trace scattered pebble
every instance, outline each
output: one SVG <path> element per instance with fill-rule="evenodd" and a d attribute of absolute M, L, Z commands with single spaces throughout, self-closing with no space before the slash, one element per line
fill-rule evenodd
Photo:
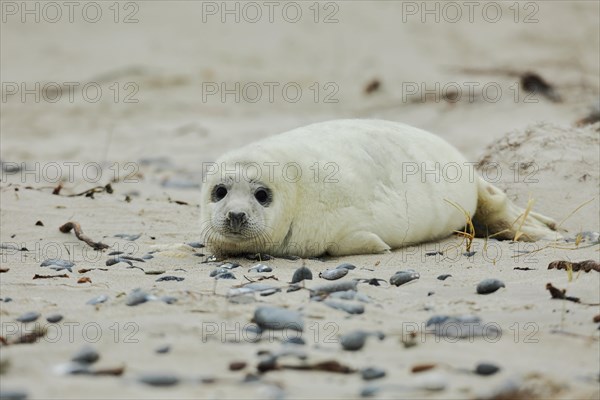
<path fill-rule="evenodd" d="M 362 397 L 372 397 L 374 396 L 381 391 L 381 387 L 374 385 L 370 385 L 365 387 L 361 390 L 360 395 Z"/>
<path fill-rule="evenodd" d="M 346 276 L 349 270 L 345 268 L 337 268 L 335 269 L 328 269 L 319 273 L 319 277 L 328 280 L 336 280 Z"/>
<path fill-rule="evenodd" d="M 63 318 L 64 317 L 60 314 L 53 314 L 46 317 L 46 320 L 50 323 L 56 323 L 60 322 Z"/>
<path fill-rule="evenodd" d="M 233 273 L 229 272 L 225 272 L 223 273 L 217 274 L 215 277 L 215 279 L 237 279 Z"/>
<path fill-rule="evenodd" d="M 37 320 L 40 316 L 40 313 L 33 311 L 29 312 L 27 312 L 23 314 L 16 318 L 16 321 L 24 323 L 32 322 Z"/>
<path fill-rule="evenodd" d="M 135 306 L 146 302 L 150 299 L 149 298 L 148 294 L 140 290 L 133 290 L 128 296 L 125 302 L 126 306 Z"/>
<path fill-rule="evenodd" d="M 155 352 L 159 354 L 164 354 L 170 352 L 171 348 L 171 346 L 167 344 L 168 345 L 163 345 L 155 349 Z"/>
<path fill-rule="evenodd" d="M 365 309 L 363 304 L 354 302 L 342 301 L 338 301 L 326 300 L 322 303 L 334 309 L 341 310 L 346 312 L 350 314 L 363 314 Z"/>
<path fill-rule="evenodd" d="M 166 374 L 145 374 L 138 378 L 139 382 L 144 383 L 151 386 L 171 386 L 175 385 L 179 382 L 179 378 L 174 375 Z"/>
<path fill-rule="evenodd" d="M 424 389 L 430 391 L 441 391 L 445 389 L 448 385 L 448 381 L 445 375 L 437 372 L 424 372 L 426 373 L 419 374 L 416 379 L 416 386 L 420 389 Z"/>
<path fill-rule="evenodd" d="M 293 336 L 295 337 L 286 337 L 286 339 L 281 343 L 286 344 L 300 345 L 304 345 L 306 344 L 304 339 L 302 337 L 298 336 Z"/>
<path fill-rule="evenodd" d="M 6 390 L 2 389 L 0 392 L 0 400 L 23 400 L 27 399 L 28 395 L 27 392 L 18 390 Z"/>
<path fill-rule="evenodd" d="M 311 272 L 309 268 L 303 266 L 303 267 L 298 268 L 294 273 L 292 278 L 291 283 L 298 283 L 305 280 L 312 280 L 313 278 L 312 272 Z"/>
<path fill-rule="evenodd" d="M 364 303 L 368 303 L 371 301 L 367 295 L 360 293 L 355 290 L 348 290 L 346 291 L 340 291 L 332 293 L 328 296 L 329 299 L 352 300 L 356 300 L 360 301 Z"/>
<path fill-rule="evenodd" d="M 159 300 L 166 303 L 167 304 L 173 304 L 179 300 L 175 297 L 173 296 L 164 296 L 159 299 Z"/>
<path fill-rule="evenodd" d="M 68 272 L 72 272 L 72 267 L 76 264 L 72 262 L 67 260 L 57 259 L 47 259 L 40 264 L 41 267 L 49 267 L 54 270 L 59 271 L 64 269 L 70 271 Z"/>
<path fill-rule="evenodd" d="M 367 332 L 358 330 L 349 333 L 340 337 L 340 344 L 344 350 L 352 351 L 356 351 L 362 349 L 366 341 L 367 337 L 371 336 L 375 336 L 382 340 L 385 336 L 380 332 Z"/>
<path fill-rule="evenodd" d="M 130 241 L 134 241 L 141 237 L 141 233 L 139 234 L 115 234 L 114 237 L 115 237 L 123 239 Z"/>
<path fill-rule="evenodd" d="M 141 257 L 141 258 L 145 260 L 153 259 L 154 257 L 154 256 L 150 254 L 146 254 Z"/>
<path fill-rule="evenodd" d="M 244 369 L 247 365 L 247 363 L 243 361 L 234 361 L 229 364 L 229 370 L 232 371 L 238 371 Z"/>
<path fill-rule="evenodd" d="M 39 220 L 34 224 L 37 226 L 44 226 L 43 222 L 40 220 Z"/>
<path fill-rule="evenodd" d="M 123 252 L 121 251 L 113 251 L 109 253 L 108 252 L 108 256 L 111 256 L 123 254 Z"/>
<path fill-rule="evenodd" d="M 352 290 L 356 291 L 357 289 L 358 281 L 354 280 L 344 281 L 326 284 L 318 286 L 312 289 L 313 293 L 318 295 L 319 294 L 327 294 L 342 291 Z"/>
<path fill-rule="evenodd" d="M 107 266 L 111 266 L 115 264 L 123 262 L 131 266 L 133 266 L 133 263 L 129 260 L 122 258 L 118 257 L 114 257 L 116 258 L 111 258 L 106 261 L 105 265 Z"/>
<path fill-rule="evenodd" d="M 263 264 L 257 264 L 248 270 L 248 272 L 268 273 L 273 271 L 272 268 Z"/>
<path fill-rule="evenodd" d="M 452 277 L 452 275 L 450 274 L 442 274 L 437 277 L 438 280 L 442 280 L 443 281 L 450 277 Z"/>
<path fill-rule="evenodd" d="M 380 368 L 376 367 L 369 367 L 362 370 L 361 369 L 361 373 L 362 379 L 367 380 L 372 380 L 381 378 L 386 376 L 386 371 Z"/>
<path fill-rule="evenodd" d="M 70 360 L 77 363 L 88 364 L 92 364 L 96 362 L 100 357 L 99 353 L 96 350 L 89 346 L 85 346 L 79 350 Z"/>
<path fill-rule="evenodd" d="M 478 284 L 476 289 L 478 294 L 489 294 L 494 292 L 501 288 L 505 288 L 505 284 L 501 281 L 496 279 L 485 279 Z"/>
<path fill-rule="evenodd" d="M 396 272 L 390 279 L 390 284 L 397 286 L 400 286 L 411 281 L 415 280 L 420 278 L 420 274 L 415 271 L 411 269 L 409 270 Z"/>
<path fill-rule="evenodd" d="M 198 242 L 188 242 L 187 245 L 194 248 L 203 248 L 206 246 L 202 243 Z"/>
<path fill-rule="evenodd" d="M 156 282 L 169 281 L 182 281 L 186 278 L 183 277 L 171 276 L 166 275 L 168 276 L 163 276 L 157 279 L 156 278 Z"/>
<path fill-rule="evenodd" d="M 304 328 L 304 322 L 300 313 L 282 308 L 270 306 L 260 306 L 255 311 L 253 321 L 262 329 L 281 330 L 286 329 L 290 329 L 302 332 Z"/>
<path fill-rule="evenodd" d="M 353 265 L 348 263 L 343 263 L 336 267 L 336 269 L 340 269 L 353 270 L 357 267 Z"/>
<path fill-rule="evenodd" d="M 476 374 L 486 376 L 492 375 L 500 371 L 500 367 L 490 363 L 478 363 L 474 371 Z"/>

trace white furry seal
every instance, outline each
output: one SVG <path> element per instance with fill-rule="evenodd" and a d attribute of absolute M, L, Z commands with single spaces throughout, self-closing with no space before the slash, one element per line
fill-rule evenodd
<path fill-rule="evenodd" d="M 526 213 L 511 203 L 503 192 L 480 178 L 459 151 L 442 139 L 430 133 L 404 124 L 379 120 L 335 120 L 314 124 L 261 140 L 223 155 L 217 162 L 204 165 L 204 182 L 201 193 L 201 227 L 205 243 L 218 254 L 265 253 L 277 256 L 294 256 L 308 257 L 326 254 L 335 256 L 379 252 L 445 237 L 466 225 L 465 212 L 472 216 L 478 234 L 513 239 L 518 231 L 522 240 L 535 240 L 551 237 L 555 224 L 551 219 L 535 213 Z"/>

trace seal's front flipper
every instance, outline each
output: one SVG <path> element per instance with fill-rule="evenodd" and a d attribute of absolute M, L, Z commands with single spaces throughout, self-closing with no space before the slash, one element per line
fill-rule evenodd
<path fill-rule="evenodd" d="M 355 254 L 364 254 L 383 253 L 390 250 L 390 246 L 385 243 L 379 236 L 371 232 L 363 231 L 359 231 L 347 235 L 339 241 L 335 243 L 330 243 L 327 249 L 327 254 L 333 256 Z"/>
<path fill-rule="evenodd" d="M 543 239 L 556 240 L 562 237 L 556 230 L 558 225 L 554 220 L 541 214 L 530 212 L 526 214 L 526 210 L 519 207 L 512 203 L 504 192 L 479 177 L 478 186 L 478 198 L 477 209 L 473 218 L 473 222 L 477 236 L 492 236 L 498 239 L 529 241 L 535 241 Z"/>

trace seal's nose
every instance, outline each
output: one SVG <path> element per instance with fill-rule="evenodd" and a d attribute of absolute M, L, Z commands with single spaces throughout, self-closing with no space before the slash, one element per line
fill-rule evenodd
<path fill-rule="evenodd" d="M 234 231 L 239 232 L 241 228 L 247 220 L 246 213 L 242 212 L 230 212 L 232 211 L 228 212 L 227 217 L 229 221 L 230 228 Z"/>

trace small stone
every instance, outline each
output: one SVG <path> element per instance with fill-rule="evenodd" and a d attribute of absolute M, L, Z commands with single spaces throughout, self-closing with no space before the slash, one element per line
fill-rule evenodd
<path fill-rule="evenodd" d="M 71 361 L 84 364 L 92 364 L 96 362 L 100 357 L 99 353 L 90 346 L 85 346 L 78 351 L 71 359 Z"/>
<path fill-rule="evenodd" d="M 309 268 L 303 266 L 303 267 L 298 268 L 294 273 L 292 278 L 291 283 L 298 283 L 305 280 L 312 280 L 313 278 L 312 272 L 311 272 Z"/>
<path fill-rule="evenodd" d="M 44 226 L 43 222 L 40 220 L 39 220 L 34 224 L 37 226 Z"/>
<path fill-rule="evenodd" d="M 148 301 L 148 294 L 140 290 L 133 290 L 128 296 L 125 302 L 126 306 L 135 306 L 144 303 Z"/>
<path fill-rule="evenodd" d="M 479 375 L 486 376 L 492 375 L 500 371 L 500 367 L 490 363 L 478 363 L 476 367 L 474 372 Z"/>
<path fill-rule="evenodd" d="M 47 315 L 46 320 L 50 323 L 56 323 L 60 322 L 63 318 L 64 317 L 60 314 L 53 314 L 48 316 Z"/>
<path fill-rule="evenodd" d="M 187 245 L 193 248 L 203 248 L 206 246 L 202 243 L 198 242 L 188 242 Z"/>
<path fill-rule="evenodd" d="M 271 272 L 273 271 L 272 268 L 263 264 L 257 264 L 248 270 L 248 272 L 252 272 L 265 273 Z"/>
<path fill-rule="evenodd" d="M 334 269 L 330 269 L 320 272 L 319 275 L 320 278 L 328 280 L 336 280 L 341 278 L 348 274 L 349 270 L 344 268 L 339 269 L 338 268 Z"/>
<path fill-rule="evenodd" d="M 443 281 L 450 277 L 452 277 L 452 275 L 450 274 L 442 274 L 437 277 L 438 280 L 442 280 Z"/>
<path fill-rule="evenodd" d="M 108 300 L 108 296 L 103 294 L 103 295 L 98 296 L 87 301 L 86 304 L 91 305 L 95 305 L 103 303 L 107 301 Z"/>
<path fill-rule="evenodd" d="M 380 368 L 376 367 L 371 367 L 361 370 L 361 375 L 363 380 L 369 380 L 378 379 L 386 376 L 386 371 Z"/>
<path fill-rule="evenodd" d="M 23 400 L 27 399 L 28 395 L 27 392 L 18 390 L 6 390 L 2 389 L 1 391 L 0 389 L 0 400 Z"/>
<path fill-rule="evenodd" d="M 301 314 L 295 311 L 289 310 L 283 308 L 268 306 L 260 306 L 255 311 L 253 320 L 261 329 L 281 330 L 285 330 L 289 329 L 303 332 L 304 324 Z"/>
<path fill-rule="evenodd" d="M 336 267 L 336 269 L 340 269 L 353 270 L 357 267 L 353 265 L 348 263 L 343 263 Z"/>
<path fill-rule="evenodd" d="M 179 300 L 176 297 L 172 296 L 164 296 L 160 298 L 160 302 L 161 301 L 167 304 L 173 304 Z"/>
<path fill-rule="evenodd" d="M 139 377 L 138 380 L 141 382 L 151 386 L 158 386 L 162 387 L 167 386 L 171 386 L 175 385 L 179 382 L 179 378 L 173 375 L 167 374 L 146 374 Z"/>
<path fill-rule="evenodd" d="M 399 271 L 393 275 L 390 279 L 390 284 L 397 286 L 400 286 L 409 282 L 420 278 L 420 274 L 415 271 L 411 269 L 412 270 Z"/>
<path fill-rule="evenodd" d="M 155 349 L 155 352 L 159 354 L 164 354 L 170 352 L 171 346 L 167 344 L 168 345 L 162 345 Z"/>
<path fill-rule="evenodd" d="M 32 311 L 33 312 L 28 312 L 23 314 L 16 318 L 16 321 L 24 323 L 32 322 L 37 320 L 40 316 L 40 313 Z"/>
<path fill-rule="evenodd" d="M 244 369 L 247 365 L 247 363 L 243 361 L 234 361 L 229 364 L 229 370 L 232 371 L 238 371 Z"/>
<path fill-rule="evenodd" d="M 115 234 L 114 237 L 115 237 L 130 241 L 134 241 L 141 237 L 141 234 Z"/>
<path fill-rule="evenodd" d="M 156 280 L 156 282 L 169 281 L 182 281 L 186 278 L 182 277 L 170 276 L 162 276 Z"/>
<path fill-rule="evenodd" d="M 215 279 L 236 279 L 235 275 L 233 273 L 229 272 L 226 272 L 218 274 L 215 277 Z"/>
<path fill-rule="evenodd" d="M 505 288 L 505 284 L 501 281 L 496 279 L 485 279 L 478 284 L 476 289 L 478 294 L 489 294 L 494 292 L 501 288 Z"/>

